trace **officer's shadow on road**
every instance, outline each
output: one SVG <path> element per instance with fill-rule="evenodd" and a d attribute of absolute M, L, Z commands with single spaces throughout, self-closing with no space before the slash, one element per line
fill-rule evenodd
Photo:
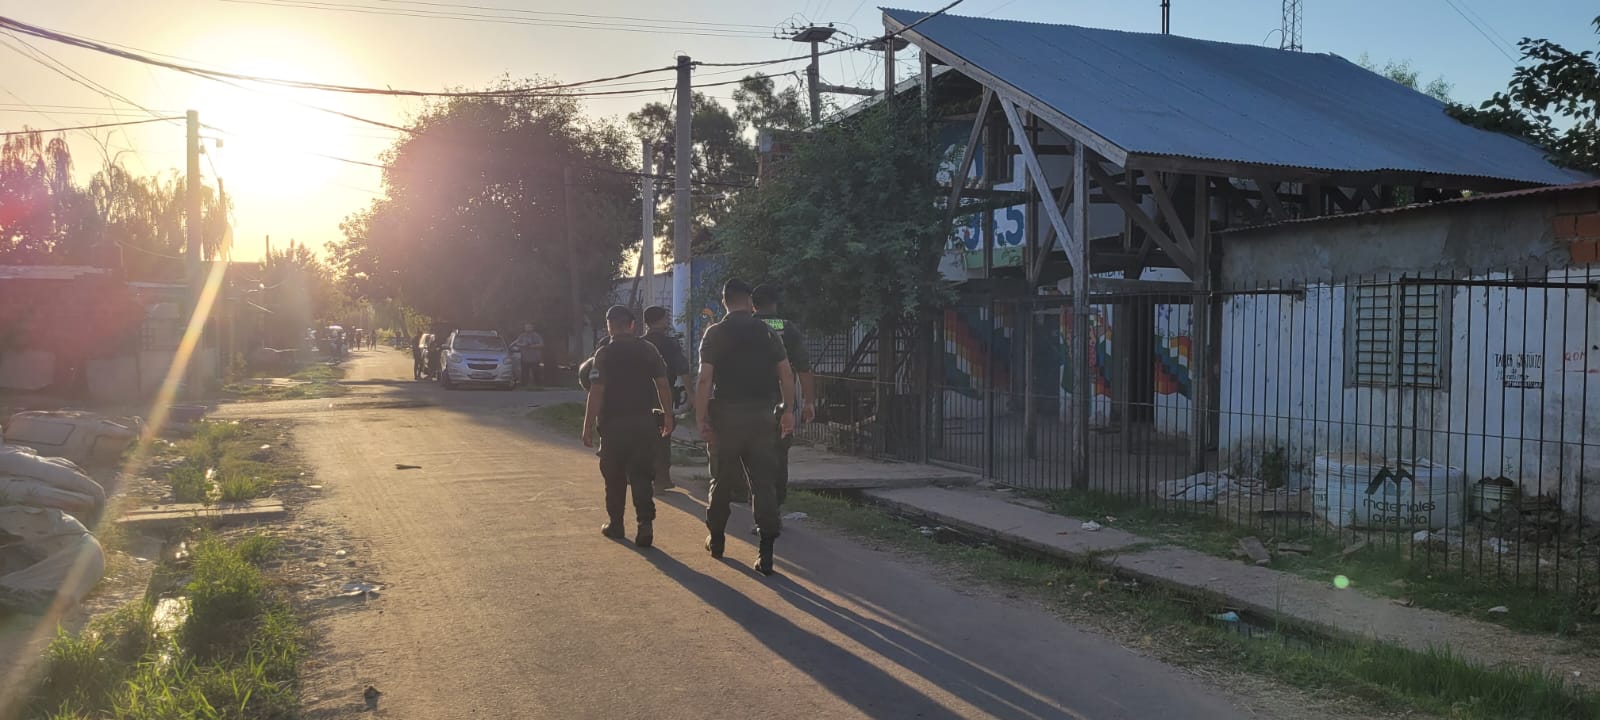
<path fill-rule="evenodd" d="M 955 720 L 961 716 L 867 660 L 794 624 L 784 617 L 718 580 L 691 568 L 661 550 L 647 550 L 641 555 L 664 574 L 749 631 L 751 635 L 830 692 L 849 703 L 862 713 L 873 718 L 899 718 L 914 717 L 932 720 Z"/>

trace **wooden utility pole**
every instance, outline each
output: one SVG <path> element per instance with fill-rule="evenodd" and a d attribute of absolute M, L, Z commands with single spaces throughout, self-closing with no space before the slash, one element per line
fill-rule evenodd
<path fill-rule="evenodd" d="M 1089 486 L 1089 426 L 1095 394 L 1090 364 L 1094 341 L 1091 326 L 1092 311 L 1089 289 L 1091 246 L 1088 236 L 1088 191 L 1087 150 L 1081 141 L 1073 141 L 1072 215 L 1069 221 L 1069 235 L 1077 241 L 1078 261 L 1073 263 L 1072 278 L 1073 337 L 1071 354 L 1074 374 L 1074 394 L 1073 446 L 1071 484 L 1074 490 L 1086 490 Z"/>
<path fill-rule="evenodd" d="M 692 261 L 691 187 L 692 171 L 692 113 L 691 60 L 688 55 L 678 56 L 675 130 L 674 203 L 674 246 L 673 317 L 679 333 L 688 333 L 689 327 L 688 319 Z M 689 344 L 691 348 L 696 345 L 691 338 Z"/>
<path fill-rule="evenodd" d="M 200 125 L 197 111 L 189 110 L 186 114 L 186 176 L 185 213 L 186 235 L 185 270 L 188 297 L 189 324 L 202 332 L 204 327 L 200 299 L 204 282 L 202 261 L 203 235 L 203 200 L 200 173 Z M 199 334 L 188 361 L 187 375 L 189 397 L 199 397 L 202 375 L 200 368 L 202 349 Z"/>
<path fill-rule="evenodd" d="M 641 228 L 641 267 L 643 304 L 647 307 L 656 304 L 653 283 L 655 252 L 654 236 L 655 192 L 655 180 L 653 176 L 653 159 L 655 148 L 650 138 L 644 138 L 642 144 L 641 201 L 642 207 Z"/>
<path fill-rule="evenodd" d="M 564 219 L 570 278 L 569 286 L 573 345 L 571 349 L 573 359 L 586 355 L 587 345 L 584 333 L 584 320 L 580 302 L 580 283 L 577 257 L 578 245 L 576 238 L 576 215 L 575 211 L 576 197 L 575 186 L 571 165 L 564 168 Z"/>

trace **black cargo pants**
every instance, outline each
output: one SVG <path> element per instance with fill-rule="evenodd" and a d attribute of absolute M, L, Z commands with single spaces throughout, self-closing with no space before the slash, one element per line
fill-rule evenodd
<path fill-rule="evenodd" d="M 599 425 L 601 439 L 600 458 L 600 469 L 605 484 L 605 505 L 609 520 L 614 524 L 620 524 L 624 516 L 626 495 L 631 489 L 638 522 L 652 522 L 656 514 L 652 484 L 654 478 L 656 449 L 661 439 L 657 422 L 652 414 L 645 413 L 617 418 L 601 418 Z"/>
<path fill-rule="evenodd" d="M 730 504 L 737 486 L 747 483 L 756 522 L 763 536 L 776 538 L 781 531 L 776 492 L 778 474 L 777 423 L 771 403 L 713 403 L 710 409 L 710 419 L 717 441 L 708 449 L 713 456 L 713 472 L 706 526 L 714 533 L 724 533 L 731 512 Z"/>

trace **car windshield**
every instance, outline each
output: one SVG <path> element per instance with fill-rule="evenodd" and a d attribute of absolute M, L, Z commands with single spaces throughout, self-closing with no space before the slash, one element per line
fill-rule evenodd
<path fill-rule="evenodd" d="M 504 351 L 506 346 L 502 338 L 495 336 L 465 335 L 455 337 L 452 347 L 454 350 L 470 352 L 477 351 Z"/>

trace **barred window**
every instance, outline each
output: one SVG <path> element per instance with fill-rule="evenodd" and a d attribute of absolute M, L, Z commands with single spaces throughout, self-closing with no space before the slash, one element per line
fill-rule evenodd
<path fill-rule="evenodd" d="M 1439 287 L 1415 284 L 1372 284 L 1352 286 L 1347 298 L 1346 351 L 1345 375 L 1347 384 L 1356 386 L 1437 388 L 1443 386 L 1448 337 L 1443 290 Z"/>

